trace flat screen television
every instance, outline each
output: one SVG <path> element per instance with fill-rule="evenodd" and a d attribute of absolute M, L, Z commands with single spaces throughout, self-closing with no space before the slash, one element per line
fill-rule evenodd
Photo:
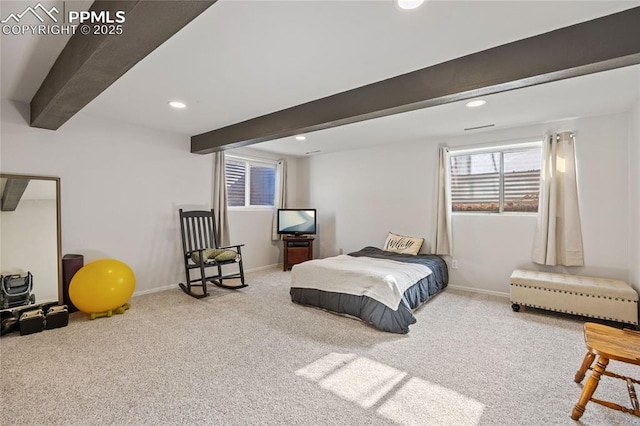
<path fill-rule="evenodd" d="M 277 232 L 281 235 L 294 235 L 298 236 L 306 234 L 316 234 L 316 229 L 317 225 L 316 218 L 316 209 L 278 209 L 277 216 Z"/>

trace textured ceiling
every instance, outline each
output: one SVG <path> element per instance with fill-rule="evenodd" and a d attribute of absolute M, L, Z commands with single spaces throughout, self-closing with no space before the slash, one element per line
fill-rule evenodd
<path fill-rule="evenodd" d="M 640 5 L 640 1 L 429 1 L 415 11 L 401 11 L 390 1 L 240 1 L 220 0 L 173 37 L 140 62 L 79 113 L 125 122 L 190 136 L 478 51 Z M 638 91 L 629 90 L 630 85 L 637 87 L 640 71 L 633 67 L 490 96 L 485 107 L 474 110 L 451 104 L 311 133 L 303 146 L 290 138 L 252 146 L 256 148 L 297 155 L 320 149 L 324 152 L 386 143 L 391 135 L 394 140 L 413 140 L 465 133 L 463 128 L 495 123 L 494 129 L 526 125 L 542 121 L 623 111 L 636 101 Z M 2 35 L 2 98 L 29 102 L 66 41 L 63 36 L 17 37 Z M 31 2 L 2 0 L 0 12 L 3 17 L 13 9 L 19 10 Z M 172 110 L 166 103 L 176 98 L 188 104 L 185 110 Z M 85 1 L 73 7 L 87 8 L 91 2 Z"/>

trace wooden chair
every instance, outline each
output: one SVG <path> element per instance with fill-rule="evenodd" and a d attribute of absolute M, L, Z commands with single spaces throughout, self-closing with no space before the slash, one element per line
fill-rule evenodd
<path fill-rule="evenodd" d="M 207 281 L 221 288 L 236 289 L 246 287 L 243 268 L 241 248 L 244 244 L 222 247 L 218 246 L 214 210 L 206 211 L 184 211 L 180 209 L 179 213 L 182 237 L 186 282 L 178 284 L 183 291 L 193 297 L 200 298 L 208 296 Z M 238 273 L 223 274 L 222 267 L 231 264 L 237 264 L 239 269 Z M 224 284 L 224 280 L 240 279 L 240 285 L 231 286 Z M 207 258 L 207 254 L 214 252 L 224 252 L 224 256 Z M 199 271 L 199 277 L 192 278 L 190 273 L 195 270 Z M 192 287 L 202 287 L 202 292 L 194 293 Z M 211 275 L 206 275 L 212 269 L 218 273 Z"/>
<path fill-rule="evenodd" d="M 586 370 L 591 369 L 592 373 L 585 384 L 578 402 L 572 411 L 571 418 L 576 421 L 583 415 L 587 403 L 591 401 L 612 409 L 622 411 L 640 417 L 640 409 L 633 383 L 640 384 L 637 379 L 616 374 L 606 370 L 611 359 L 630 364 L 640 365 L 640 332 L 626 329 L 622 330 L 613 327 L 587 322 L 584 326 L 584 337 L 588 351 L 575 377 L 575 382 L 579 383 L 584 379 Z M 612 402 L 592 398 L 602 375 L 620 379 L 626 382 L 632 408 L 628 408 Z M 594 367 L 591 367 L 597 354 L 598 359 Z"/>

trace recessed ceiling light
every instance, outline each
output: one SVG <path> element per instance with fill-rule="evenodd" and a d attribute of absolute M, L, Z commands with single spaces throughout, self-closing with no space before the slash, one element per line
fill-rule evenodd
<path fill-rule="evenodd" d="M 173 101 L 169 102 L 169 104 L 170 106 L 177 109 L 181 109 L 186 108 L 186 104 L 182 102 L 176 101 Z"/>
<path fill-rule="evenodd" d="M 402 9 L 409 10 L 414 9 L 420 6 L 424 1 L 425 0 L 396 0 L 397 5 Z"/>
<path fill-rule="evenodd" d="M 481 99 L 477 99 L 479 100 L 474 100 L 467 103 L 466 106 L 470 108 L 478 107 L 482 106 L 486 104 L 486 101 Z"/>
<path fill-rule="evenodd" d="M 303 141 L 306 140 L 306 136 L 302 135 L 299 135 L 294 138 L 299 141 Z"/>

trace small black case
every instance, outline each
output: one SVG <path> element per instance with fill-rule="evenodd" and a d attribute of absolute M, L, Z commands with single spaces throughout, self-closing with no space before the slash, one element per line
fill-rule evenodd
<path fill-rule="evenodd" d="M 49 330 L 52 329 L 63 327 L 68 325 L 69 318 L 69 314 L 67 305 L 62 305 L 58 306 L 53 306 L 48 309 L 45 316 L 45 329 Z"/>
<path fill-rule="evenodd" d="M 32 310 L 25 312 L 20 315 L 19 324 L 20 335 L 26 335 L 34 333 L 43 331 L 44 327 L 44 315 L 42 309 Z"/>

